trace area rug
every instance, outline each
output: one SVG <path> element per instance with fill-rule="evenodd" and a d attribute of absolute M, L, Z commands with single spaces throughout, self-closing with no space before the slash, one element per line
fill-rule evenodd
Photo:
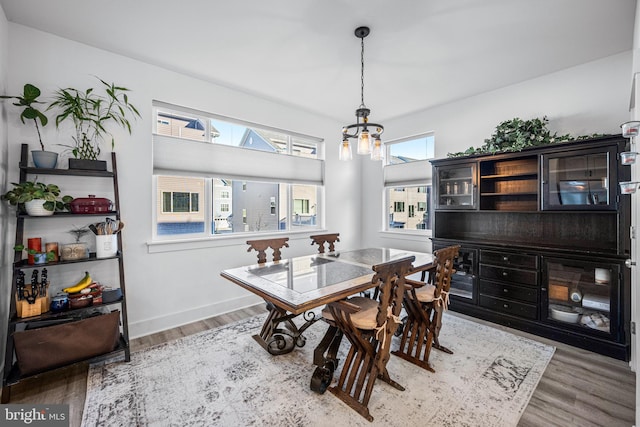
<path fill-rule="evenodd" d="M 556 348 L 448 314 L 443 321 L 440 342 L 454 351 L 453 356 L 434 350 L 430 360 L 437 373 L 431 373 L 394 356 L 389 360 L 388 369 L 392 377 L 407 389 L 401 392 L 381 381 L 376 382 L 369 405 L 374 420 L 371 424 L 329 392 L 320 395 L 310 390 L 310 379 L 315 367 L 312 363 L 314 349 L 326 329 L 321 320 L 306 331 L 307 344 L 287 355 L 271 356 L 251 337 L 259 331 L 265 316 L 259 316 L 133 353 L 130 362 L 90 367 L 82 426 L 404 426 L 516 426 Z M 343 340 L 340 357 L 343 361 L 348 342 Z"/>

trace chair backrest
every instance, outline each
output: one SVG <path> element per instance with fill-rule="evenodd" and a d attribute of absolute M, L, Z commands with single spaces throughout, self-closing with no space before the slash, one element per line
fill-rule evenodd
<path fill-rule="evenodd" d="M 412 264 L 415 259 L 414 255 L 407 257 L 375 265 L 371 268 L 376 272 L 372 279 L 372 283 L 377 284 L 377 289 L 379 305 L 376 321 L 380 336 L 377 338 L 381 346 L 379 351 L 381 357 L 376 360 L 382 370 L 389 359 L 389 353 L 392 337 L 401 322 L 399 317 L 402 309 L 403 297 L 405 289 L 405 278 L 412 269 Z"/>
<path fill-rule="evenodd" d="M 335 245 L 334 245 L 336 241 L 340 241 L 339 237 L 339 233 L 328 233 L 330 234 L 314 235 L 310 236 L 311 240 L 312 240 L 311 245 L 316 244 L 318 245 L 318 249 L 319 253 L 325 253 L 325 244 L 329 244 L 328 245 L 329 252 L 335 252 Z"/>
<path fill-rule="evenodd" d="M 277 261 L 281 260 L 281 254 L 280 249 L 284 247 L 289 247 L 288 240 L 289 240 L 288 236 L 283 238 L 266 239 L 258 240 L 250 240 L 246 242 L 249 246 L 246 252 L 250 252 L 255 249 L 258 253 L 258 265 L 267 262 L 266 255 L 266 250 L 270 247 L 273 251 L 273 261 Z"/>
<path fill-rule="evenodd" d="M 389 261 L 372 266 L 375 273 L 372 279 L 372 283 L 376 284 L 376 292 L 378 296 L 379 305 L 377 321 L 378 326 L 382 326 L 389 314 L 396 316 L 400 314 L 402 307 L 402 303 L 405 286 L 405 276 L 412 270 L 412 264 L 415 259 L 414 255 L 400 259 Z"/>
<path fill-rule="evenodd" d="M 460 245 L 454 245 L 434 251 L 434 263 L 436 264 L 436 268 L 433 285 L 435 285 L 435 297 L 438 298 L 441 292 L 449 292 L 451 284 L 451 276 L 455 273 L 454 262 L 459 253 Z"/>

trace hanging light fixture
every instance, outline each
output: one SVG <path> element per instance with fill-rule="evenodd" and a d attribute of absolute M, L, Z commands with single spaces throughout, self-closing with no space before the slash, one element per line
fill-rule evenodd
<path fill-rule="evenodd" d="M 355 113 L 357 120 L 355 124 L 347 125 L 342 128 L 342 143 L 339 154 L 340 160 L 352 160 L 352 153 L 349 138 L 358 138 L 357 153 L 363 155 L 370 154 L 372 160 L 381 160 L 383 157 L 383 151 L 381 135 L 384 131 L 383 125 L 368 122 L 368 117 L 371 111 L 364 105 L 364 39 L 370 32 L 369 27 L 358 27 L 355 31 L 355 36 L 361 39 L 361 103 Z"/>

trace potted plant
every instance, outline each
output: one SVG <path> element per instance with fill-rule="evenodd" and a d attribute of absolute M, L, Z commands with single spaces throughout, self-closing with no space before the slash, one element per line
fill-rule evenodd
<path fill-rule="evenodd" d="M 28 254 L 33 256 L 33 264 L 40 265 L 38 264 L 43 264 L 47 262 L 54 261 L 56 257 L 55 251 L 50 251 L 46 252 L 33 249 L 28 249 L 23 246 L 25 245 L 17 245 L 13 247 L 16 252 L 26 250 Z"/>
<path fill-rule="evenodd" d="M 46 151 L 42 139 L 38 123 L 38 119 L 43 127 L 48 123 L 48 118 L 33 105 L 36 104 L 44 104 L 36 99 L 41 95 L 40 89 L 30 83 L 24 84 L 23 95 L 11 96 L 0 96 L 1 99 L 16 99 L 13 105 L 24 108 L 20 116 L 21 121 L 24 125 L 25 120 L 33 120 L 37 131 L 41 150 L 36 150 L 32 151 L 32 158 L 35 166 L 39 168 L 55 168 L 57 163 L 58 153 L 54 152 Z"/>
<path fill-rule="evenodd" d="M 107 125 L 112 124 L 122 127 L 131 134 L 131 128 L 130 117 L 141 117 L 135 106 L 129 102 L 127 93 L 129 89 L 98 79 L 102 83 L 103 95 L 98 94 L 93 87 L 83 91 L 73 88 L 58 89 L 54 94 L 54 99 L 47 109 L 56 108 L 62 111 L 56 116 L 56 127 L 66 120 L 71 120 L 74 125 L 76 134 L 73 138 L 74 144 L 70 145 L 60 144 L 66 147 L 70 148 L 74 158 L 69 160 L 69 168 L 106 170 L 106 162 L 97 160 L 101 152 L 100 142 L 110 136 L 112 151 L 115 145 L 114 137 L 107 129 Z"/>
<path fill-rule="evenodd" d="M 11 205 L 16 206 L 20 209 L 24 208 L 29 215 L 34 216 L 45 216 L 52 215 L 55 210 L 69 210 L 73 197 L 67 195 L 60 197 L 60 190 L 58 186 L 54 184 L 46 184 L 35 181 L 26 181 L 19 183 L 12 183 L 13 189 L 2 195 L 2 199 L 8 201 Z"/>

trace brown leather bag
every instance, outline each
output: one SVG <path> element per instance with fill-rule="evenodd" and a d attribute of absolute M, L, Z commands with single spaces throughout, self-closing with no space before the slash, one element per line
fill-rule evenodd
<path fill-rule="evenodd" d="M 38 329 L 15 332 L 14 337 L 15 350 L 21 375 L 29 375 L 48 369 L 63 366 L 74 362 L 83 360 L 113 351 L 117 346 L 120 334 L 119 326 L 120 314 L 117 310 L 107 314 L 96 316 L 73 322 Z"/>

